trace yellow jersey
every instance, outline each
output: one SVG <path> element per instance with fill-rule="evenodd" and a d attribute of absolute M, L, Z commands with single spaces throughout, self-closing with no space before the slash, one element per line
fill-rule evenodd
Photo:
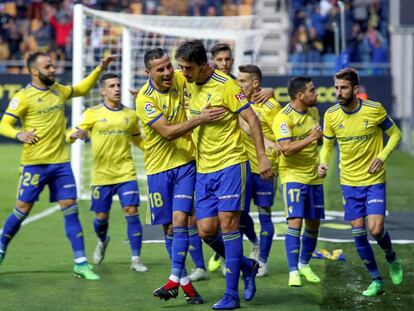
<path fill-rule="evenodd" d="M 318 156 L 317 141 L 315 141 L 297 153 L 286 157 L 282 153 L 279 157 L 279 171 L 282 185 L 288 182 L 296 182 L 306 184 L 322 184 L 321 179 L 317 176 Z M 275 119 L 272 127 L 277 141 L 288 140 L 302 140 L 308 136 L 311 132 L 313 127 L 318 124 L 320 120 L 319 113 L 316 107 L 308 108 L 306 112 L 299 112 L 293 109 L 290 102 L 279 112 Z"/>
<path fill-rule="evenodd" d="M 281 105 L 273 98 L 271 98 L 264 103 L 250 103 L 253 110 L 254 110 L 260 121 L 264 137 L 274 142 L 275 141 L 275 137 L 272 129 L 273 121 L 277 114 L 281 109 Z M 257 157 L 256 150 L 254 143 L 251 137 L 246 133 L 242 130 L 242 140 L 245 147 L 247 151 L 248 158 L 250 162 L 251 170 L 252 173 L 259 174 Z M 271 162 L 273 171 L 276 173 L 278 168 L 277 167 L 278 157 L 276 151 L 266 151 L 266 155 Z"/>
<path fill-rule="evenodd" d="M 150 78 L 140 90 L 136 99 L 136 112 L 138 116 L 142 121 L 146 138 L 144 158 L 145 164 L 146 174 L 151 175 L 172 169 L 188 163 L 194 160 L 194 146 L 191 137 L 191 133 L 186 134 L 173 140 L 169 141 L 164 138 L 155 130 L 150 126 L 162 116 L 163 116 L 171 126 L 188 121 L 184 107 L 184 91 L 186 80 L 179 71 L 175 71 L 171 88 L 165 92 L 158 91 L 152 84 Z"/>
<path fill-rule="evenodd" d="M 95 186 L 116 184 L 132 180 L 136 180 L 136 172 L 134 163 L 131 152 L 131 147 L 132 137 L 141 135 L 138 125 L 138 119 L 134 111 L 122 105 L 119 110 L 108 108 L 104 103 L 96 106 L 88 108 L 84 113 L 83 120 L 78 126 L 67 134 L 67 141 L 74 142 L 70 137 L 72 133 L 76 132 L 76 128 L 90 132 L 90 138 L 92 146 L 93 167 L 92 168 L 92 185 Z"/>
<path fill-rule="evenodd" d="M 368 170 L 372 160 L 374 160 L 383 149 L 383 130 L 385 131 L 392 127 L 394 123 L 380 103 L 367 100 L 360 100 L 358 108 L 353 112 L 348 113 L 343 110 L 338 103 L 327 110 L 324 116 L 324 137 L 327 139 L 336 139 L 339 146 L 340 162 L 339 166 L 340 170 L 340 181 L 342 185 L 359 186 L 363 186 L 376 184 L 385 182 L 385 163 L 377 174 L 369 174 Z"/>
<path fill-rule="evenodd" d="M 209 173 L 221 170 L 227 167 L 248 161 L 246 152 L 242 142 L 242 131 L 239 125 L 238 117 L 238 113 L 249 106 L 249 103 L 238 84 L 230 77 L 220 71 L 215 70 L 207 80 L 203 84 L 187 83 L 187 93 L 189 104 L 189 112 L 191 117 L 197 116 L 208 104 L 212 107 L 222 106 L 228 109 L 223 118 L 216 122 L 204 124 L 197 127 L 193 130 L 193 137 L 197 152 L 196 153 L 197 172 L 202 173 Z"/>
<path fill-rule="evenodd" d="M 15 121 L 20 120 L 22 124 L 22 131 L 30 131 L 35 130 L 40 139 L 35 145 L 23 144 L 23 149 L 21 157 L 21 164 L 25 165 L 44 164 L 51 164 L 68 162 L 69 159 L 65 144 L 65 138 L 66 120 L 64 112 L 65 101 L 72 96 L 73 90 L 72 86 L 66 86 L 56 83 L 46 89 L 40 89 L 30 84 L 15 94 L 8 106 L 5 113 L 4 118 L 15 118 Z"/>

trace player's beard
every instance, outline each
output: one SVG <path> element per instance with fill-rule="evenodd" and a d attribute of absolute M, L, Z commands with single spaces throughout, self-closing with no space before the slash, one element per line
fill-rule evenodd
<path fill-rule="evenodd" d="M 339 98 L 339 97 L 337 98 L 340 105 L 343 106 L 349 106 L 354 102 L 355 98 L 354 94 L 353 94 L 348 98 L 341 98 L 343 97 Z"/>
<path fill-rule="evenodd" d="M 54 77 L 52 78 L 45 75 L 40 72 L 39 71 L 39 75 L 38 77 L 41 82 L 47 86 L 50 86 L 54 84 L 55 83 L 55 79 Z"/>

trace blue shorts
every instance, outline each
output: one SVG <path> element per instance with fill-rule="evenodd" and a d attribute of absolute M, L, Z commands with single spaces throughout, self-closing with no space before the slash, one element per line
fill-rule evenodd
<path fill-rule="evenodd" d="M 248 161 L 243 163 L 234 165 L 212 173 L 197 173 L 196 184 L 196 198 L 195 202 L 196 220 L 218 216 L 218 212 L 239 211 L 245 210 L 247 196 L 246 192 L 249 187 L 248 183 L 251 178 L 250 165 Z"/>
<path fill-rule="evenodd" d="M 322 185 L 311 185 L 294 182 L 289 182 L 282 185 L 282 195 L 284 203 L 286 216 L 287 219 L 292 218 L 299 218 L 312 220 L 323 219 L 325 218 L 324 207 L 324 194 Z"/>
<path fill-rule="evenodd" d="M 92 186 L 91 206 L 91 210 L 97 213 L 107 213 L 110 211 L 112 203 L 112 199 L 115 194 L 117 194 L 119 198 L 122 208 L 129 206 L 139 206 L 140 202 L 139 191 L 138 185 L 136 180 L 110 185 L 106 185 Z"/>
<path fill-rule="evenodd" d="M 194 190 L 196 171 L 194 162 L 189 163 L 163 172 L 147 176 L 148 190 L 149 194 L 148 196 L 151 219 L 151 224 L 168 224 L 172 223 L 172 213 L 175 211 L 179 211 L 191 214 L 193 203 Z"/>
<path fill-rule="evenodd" d="M 49 185 L 50 195 L 50 202 L 77 198 L 77 194 L 76 185 L 72 170 L 69 162 L 65 163 L 36 165 L 22 165 L 18 189 L 17 199 L 27 203 L 32 203 L 38 201 L 40 194 L 46 185 Z"/>
<path fill-rule="evenodd" d="M 262 179 L 260 175 L 253 173 L 252 176 L 252 195 L 254 204 L 259 207 L 272 207 L 274 201 L 275 191 L 275 179 L 267 180 Z"/>
<path fill-rule="evenodd" d="M 351 186 L 341 185 L 341 187 L 343 198 L 343 206 L 345 213 L 345 220 L 353 220 L 375 214 L 380 215 L 385 215 L 386 209 L 386 188 L 385 183 L 380 183 L 382 184 L 378 184 L 367 186 Z"/>

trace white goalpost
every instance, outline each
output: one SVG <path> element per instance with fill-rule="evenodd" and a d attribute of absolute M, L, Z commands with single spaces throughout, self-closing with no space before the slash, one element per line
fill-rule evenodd
<path fill-rule="evenodd" d="M 93 10 L 78 4 L 74 6 L 73 51 L 72 83 L 76 84 L 98 65 L 104 55 L 117 54 L 119 59 L 106 70 L 121 75 L 122 83 L 122 103 L 127 106 L 134 107 L 134 101 L 129 92 L 129 88 L 139 89 L 147 79 L 145 72 L 143 57 L 147 49 L 158 47 L 165 49 L 169 54 L 174 64 L 175 49 L 184 41 L 190 39 L 199 39 L 204 42 L 208 51 L 215 44 L 219 42 L 226 42 L 233 48 L 235 61 L 234 67 L 235 71 L 240 64 L 254 63 L 258 55 L 260 47 L 266 32 L 259 28 L 260 21 L 254 16 L 212 17 L 190 17 L 139 15 Z M 79 199 L 90 199 L 91 161 L 91 149 L 89 144 L 82 141 L 77 141 L 72 145 L 71 154 L 71 162 L 77 185 Z M 80 98 L 74 98 L 72 102 L 72 126 L 76 126 L 80 122 L 82 113 L 87 107 L 99 104 L 101 100 L 97 85 L 87 96 Z M 142 155 L 134 147 L 134 155 L 137 165 L 138 176 L 144 176 Z"/>

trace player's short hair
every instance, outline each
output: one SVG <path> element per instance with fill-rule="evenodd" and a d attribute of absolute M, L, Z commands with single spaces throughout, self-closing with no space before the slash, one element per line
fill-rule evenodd
<path fill-rule="evenodd" d="M 296 77 L 291 79 L 288 84 L 288 93 L 291 100 L 294 100 L 299 92 L 304 92 L 306 88 L 306 84 L 310 82 L 312 82 L 312 80 L 310 77 L 304 76 L 299 76 L 301 77 Z"/>
<path fill-rule="evenodd" d="M 115 78 L 120 79 L 120 76 L 114 73 L 108 72 L 110 73 L 106 73 L 102 75 L 99 81 L 101 87 L 103 87 L 105 85 L 105 81 L 111 79 Z"/>
<path fill-rule="evenodd" d="M 192 41 L 187 41 L 180 45 L 177 50 L 175 56 L 177 60 L 181 58 L 182 59 L 189 62 L 194 62 L 199 65 L 201 65 L 207 63 L 207 55 L 205 47 L 202 41 L 200 40 L 190 40 Z"/>
<path fill-rule="evenodd" d="M 220 43 L 216 44 L 211 48 L 210 52 L 212 56 L 213 59 L 219 52 L 226 51 L 230 53 L 230 57 L 232 57 L 232 51 L 230 47 L 227 43 Z"/>
<path fill-rule="evenodd" d="M 26 64 L 28 70 L 31 74 L 31 70 L 39 57 L 43 56 L 47 57 L 51 57 L 46 52 L 38 51 L 33 53 L 32 53 L 27 57 Z"/>
<path fill-rule="evenodd" d="M 243 73 L 248 73 L 254 76 L 260 83 L 262 80 L 262 73 L 259 67 L 255 65 L 251 64 L 247 64 L 249 65 L 243 65 L 239 66 L 239 71 Z"/>
<path fill-rule="evenodd" d="M 150 62 L 155 59 L 159 59 L 163 57 L 166 53 L 167 54 L 165 50 L 161 48 L 154 48 L 152 49 L 146 50 L 146 51 L 144 55 L 144 60 L 145 68 L 147 69 L 151 69 L 151 67 Z"/>
<path fill-rule="evenodd" d="M 336 73 L 334 77 L 334 80 L 345 80 L 350 81 L 352 86 L 356 86 L 359 85 L 359 76 L 357 70 L 353 68 L 347 67 L 349 68 L 345 68 Z"/>

